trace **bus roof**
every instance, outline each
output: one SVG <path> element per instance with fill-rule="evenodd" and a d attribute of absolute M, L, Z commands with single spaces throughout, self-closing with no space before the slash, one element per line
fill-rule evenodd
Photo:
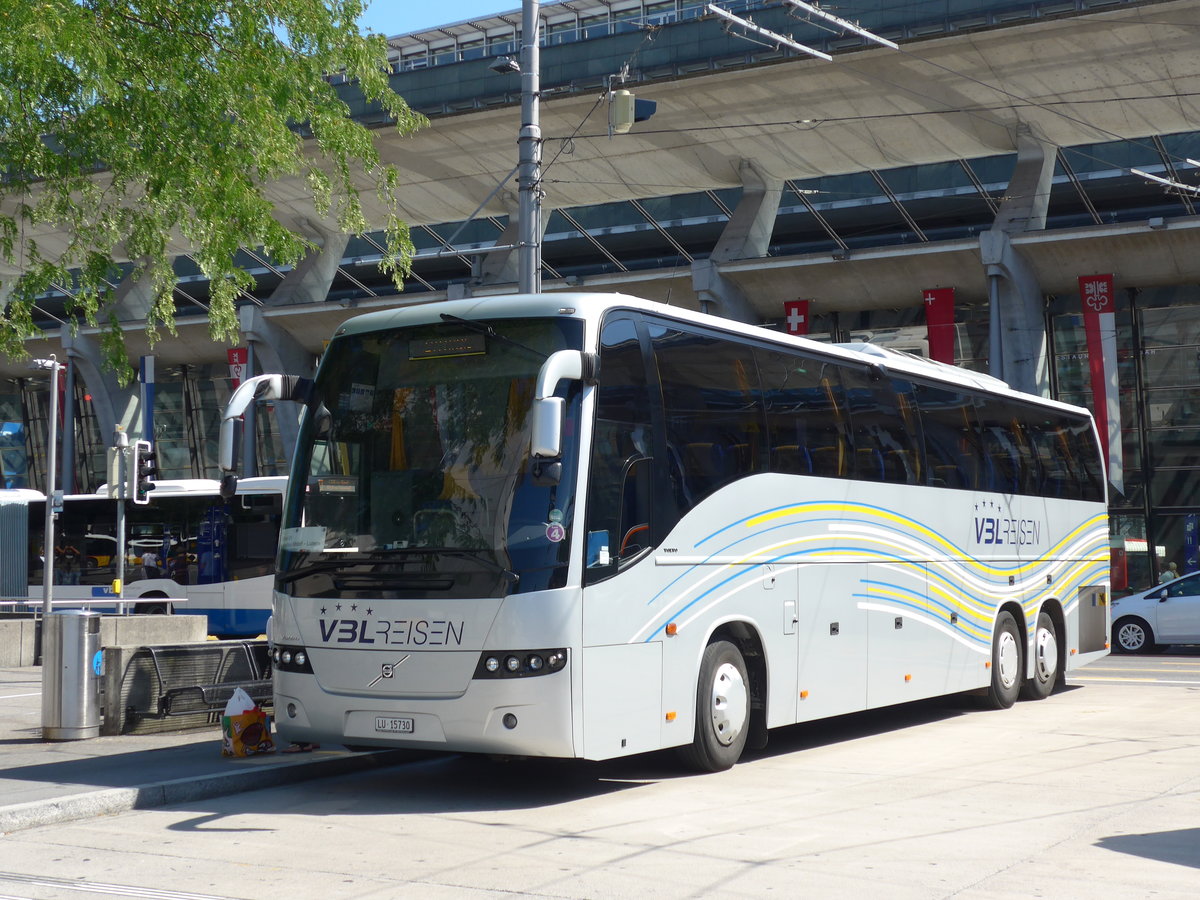
<path fill-rule="evenodd" d="M 0 489 L 0 503 L 18 503 L 25 504 L 32 502 L 41 501 L 45 499 L 44 494 L 38 491 L 30 489 Z"/>
<path fill-rule="evenodd" d="M 215 495 L 219 493 L 220 482 L 214 479 L 165 479 L 154 481 L 155 489 L 149 496 L 152 503 L 156 497 L 171 496 Z M 239 478 L 237 486 L 237 495 L 243 495 L 263 493 L 284 493 L 288 479 L 284 476 L 257 476 L 253 477 Z M 94 494 L 82 496 L 107 496 L 108 484 L 99 487 Z M 34 499 L 43 499 L 39 493 Z"/>
<path fill-rule="evenodd" d="M 473 320 L 487 320 L 560 315 L 583 319 L 597 327 L 605 312 L 614 308 L 634 309 L 761 340 L 801 347 L 812 353 L 849 362 L 872 363 L 893 373 L 926 378 L 966 388 L 1042 403 L 1049 407 L 1091 414 L 1086 409 L 1049 398 L 1017 391 L 1006 382 L 989 375 L 867 343 L 841 344 L 826 343 L 687 309 L 616 293 L 553 292 L 544 294 L 502 295 L 447 301 L 417 301 L 351 318 L 337 328 L 334 337 L 361 334 L 433 322 L 442 314 Z"/>

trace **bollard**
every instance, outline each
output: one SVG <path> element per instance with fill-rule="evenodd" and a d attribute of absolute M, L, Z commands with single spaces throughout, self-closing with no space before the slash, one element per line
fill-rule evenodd
<path fill-rule="evenodd" d="M 100 643 L 100 613 L 84 610 L 64 610 L 50 613 L 43 620 L 42 653 L 42 737 L 48 741 L 78 740 L 98 736 L 100 723 L 100 695 L 99 691 L 102 662 Z"/>

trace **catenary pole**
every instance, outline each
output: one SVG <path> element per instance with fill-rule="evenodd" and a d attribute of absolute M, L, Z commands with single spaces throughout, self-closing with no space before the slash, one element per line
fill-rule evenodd
<path fill-rule="evenodd" d="M 52 604 L 55 561 L 55 504 L 58 430 L 58 388 L 61 365 L 52 354 L 47 361 L 40 361 L 49 371 L 49 417 L 46 453 L 45 502 L 45 515 L 43 535 L 43 590 L 41 614 L 44 628 L 47 615 L 51 612 Z"/>
<path fill-rule="evenodd" d="M 542 139 L 540 125 L 540 52 L 539 40 L 540 24 L 538 0 L 523 0 L 522 17 L 522 42 L 520 62 L 522 90 L 521 99 L 521 127 L 518 141 L 519 157 L 518 175 L 519 197 L 518 285 L 521 293 L 539 293 L 541 289 L 541 165 Z"/>

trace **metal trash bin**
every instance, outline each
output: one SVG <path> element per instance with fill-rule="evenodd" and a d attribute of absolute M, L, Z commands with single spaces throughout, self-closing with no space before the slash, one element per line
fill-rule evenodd
<path fill-rule="evenodd" d="M 44 740 L 52 741 L 84 739 L 98 736 L 100 725 L 100 679 L 102 667 L 100 640 L 100 614 L 89 610 L 63 610 L 46 615 L 42 624 L 42 734 Z"/>

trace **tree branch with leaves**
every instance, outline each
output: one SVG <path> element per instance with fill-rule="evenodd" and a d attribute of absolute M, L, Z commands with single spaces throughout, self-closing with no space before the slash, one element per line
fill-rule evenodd
<path fill-rule="evenodd" d="M 316 248 L 313 238 L 286 224 L 269 192 L 273 184 L 298 185 L 317 216 L 349 234 L 381 229 L 386 237 L 382 268 L 400 288 L 411 261 L 412 245 L 393 196 L 399 173 L 380 161 L 373 131 L 356 122 L 328 76 L 342 73 L 405 135 L 427 124 L 388 86 L 386 40 L 358 32 L 364 0 L 0 0 L 0 297 L 7 293 L 0 319 L 0 351 L 16 359 L 26 355 L 24 342 L 35 335 L 35 298 L 53 289 L 64 290 L 68 325 L 100 326 L 106 355 L 122 380 L 131 373 L 113 303 L 113 286 L 125 277 L 147 282 L 154 296 L 144 325 L 153 343 L 162 328 L 174 335 L 174 259 L 186 251 L 209 281 L 209 329 L 214 341 L 236 342 L 238 329 L 234 300 L 254 286 L 253 276 L 235 261 L 238 248 L 260 249 L 278 266 L 293 265 Z M 374 222 L 368 222 L 359 189 L 374 190 L 379 200 Z"/>

